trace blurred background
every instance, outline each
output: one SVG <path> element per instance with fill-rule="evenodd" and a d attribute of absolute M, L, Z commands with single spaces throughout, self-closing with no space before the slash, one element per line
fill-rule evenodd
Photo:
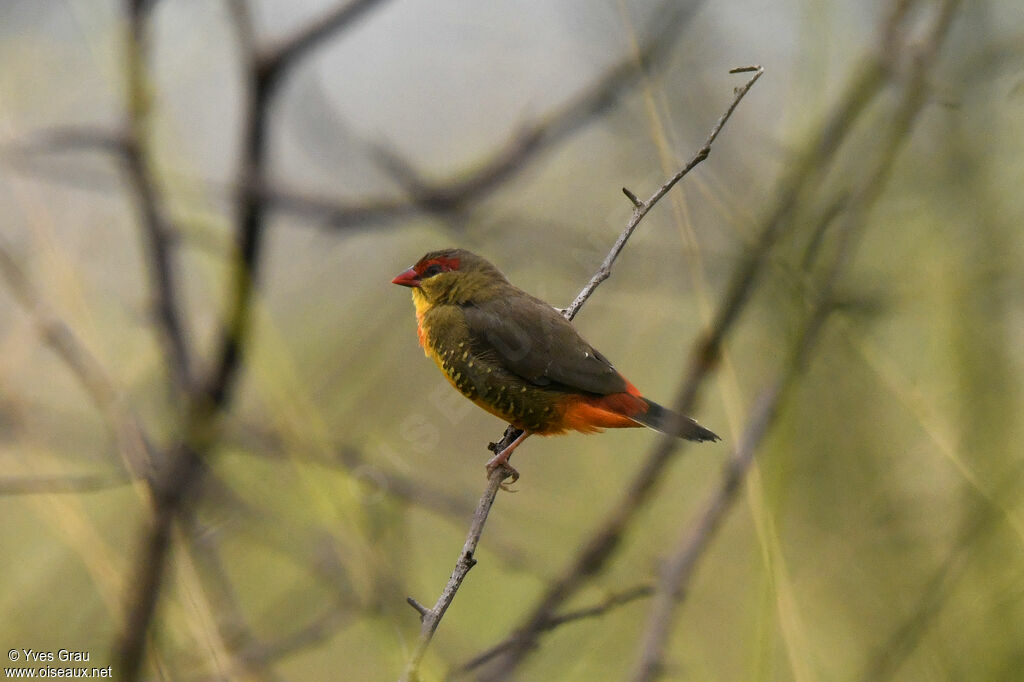
<path fill-rule="evenodd" d="M 585 607 L 657 580 L 659 566 L 717 484 L 761 390 L 782 373 L 822 280 L 816 254 L 835 250 L 830 225 L 850 218 L 858 234 L 835 284 L 836 308 L 772 422 L 738 498 L 701 559 L 674 618 L 663 671 L 670 680 L 1014 680 L 1024 675 L 1024 162 L 1024 17 L 1018 0 L 953 3 L 950 31 L 927 52 L 941 2 L 695 1 L 352 2 L 261 0 L 3 0 L 0 4 L 0 505 L 0 642 L 11 649 L 91 651 L 91 665 L 118 667 L 152 528 L 170 524 L 164 568 L 143 633 L 142 679 L 397 679 L 420 626 L 407 595 L 432 605 L 450 573 L 485 481 L 483 464 L 505 425 L 457 396 L 418 347 L 410 295 L 389 280 L 429 250 L 458 244 L 491 259 L 517 285 L 559 307 L 568 304 L 599 266 L 632 213 L 623 186 L 645 199 L 694 155 L 748 76 L 728 69 L 758 63 L 766 69 L 700 165 L 651 211 L 575 325 L 649 397 L 670 404 L 737 271 L 758 256 L 758 279 L 726 336 L 718 369 L 704 382 L 695 416 L 724 441 L 680 450 L 605 568 L 581 587 L 565 608 Z M 507 637 L 597 527 L 657 440 L 649 430 L 530 440 L 516 453 L 517 494 L 499 494 L 471 571 L 422 663 L 422 679 L 446 679 L 470 658 Z M 651 606 L 644 596 L 546 633 L 515 679 L 628 679 Z M 196 450 L 198 476 L 161 479 L 182 442 Z M 151 503 L 162 479 L 188 493 L 169 510 Z M 170 300 L 186 352 L 177 354 L 159 302 Z M 905 131 L 893 123 L 916 86 L 922 101 Z M 758 239 L 772 215 L 783 215 L 774 240 Z M 879 70 L 872 87 L 855 87 L 872 64 Z M 236 366 L 225 350 L 235 338 L 244 349 Z M 175 379 L 185 356 L 194 381 Z"/>

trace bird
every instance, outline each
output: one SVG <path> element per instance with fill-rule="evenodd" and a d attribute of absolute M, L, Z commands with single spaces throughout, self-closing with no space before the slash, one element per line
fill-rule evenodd
<path fill-rule="evenodd" d="M 608 428 L 647 427 L 688 440 L 701 442 L 721 440 L 718 435 L 689 418 L 648 399 L 612 365 L 606 357 L 589 344 L 556 308 L 515 286 L 488 260 L 462 248 L 448 248 L 427 253 L 411 267 L 392 278 L 392 283 L 411 288 L 417 323 L 417 336 L 426 356 L 433 360 L 451 384 L 473 403 L 523 431 L 510 445 L 487 462 L 488 475 L 501 466 L 515 481 L 519 475 L 507 460 L 515 449 L 528 435 L 557 435 L 572 430 L 590 434 Z"/>

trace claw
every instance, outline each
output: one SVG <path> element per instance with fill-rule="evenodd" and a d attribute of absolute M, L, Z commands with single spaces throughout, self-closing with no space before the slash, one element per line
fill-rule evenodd
<path fill-rule="evenodd" d="M 486 467 L 488 478 L 497 468 L 502 467 L 502 479 L 501 488 L 509 492 L 515 492 L 508 487 L 515 483 L 520 477 L 519 472 L 509 464 L 508 460 L 515 448 L 529 435 L 528 432 L 524 432 L 504 449 L 487 462 Z M 507 478 L 512 478 L 511 482 L 507 484 L 503 481 Z"/>
<path fill-rule="evenodd" d="M 507 492 L 513 493 L 517 491 L 511 487 L 520 477 L 519 471 L 506 462 L 493 467 L 488 466 L 488 476 L 490 476 L 496 468 L 501 467 L 502 482 L 499 485 L 501 489 Z M 506 484 L 505 480 L 511 478 Z"/>

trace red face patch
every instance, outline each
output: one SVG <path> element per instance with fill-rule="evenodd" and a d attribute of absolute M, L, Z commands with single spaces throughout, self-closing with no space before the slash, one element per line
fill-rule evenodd
<path fill-rule="evenodd" d="M 459 258 L 439 257 L 421 261 L 414 266 L 415 272 L 423 279 L 445 272 L 458 270 L 460 262 Z"/>

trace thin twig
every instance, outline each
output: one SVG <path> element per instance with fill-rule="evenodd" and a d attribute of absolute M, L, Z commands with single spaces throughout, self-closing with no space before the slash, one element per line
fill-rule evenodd
<path fill-rule="evenodd" d="M 236 668 L 232 676 L 266 680 L 277 679 L 271 667 L 273 663 L 304 648 L 317 644 L 337 633 L 339 627 L 350 621 L 349 615 L 352 610 L 343 595 L 338 595 L 317 614 L 295 630 L 279 638 L 267 640 L 259 638 L 247 623 L 227 570 L 223 563 L 215 538 L 216 532 L 207 532 L 191 517 L 185 520 L 191 543 L 189 549 L 200 570 L 199 575 L 207 585 L 204 589 L 214 600 L 218 632 L 232 658 L 232 663 Z"/>
<path fill-rule="evenodd" d="M 231 442 L 253 445 L 239 450 L 240 455 L 272 459 L 299 458 L 312 465 L 344 471 L 352 480 L 362 481 L 373 490 L 367 493 L 369 498 L 380 496 L 401 504 L 419 508 L 438 516 L 447 522 L 462 525 L 465 519 L 473 514 L 477 503 L 460 495 L 453 495 L 440 487 L 432 486 L 427 482 L 368 463 L 361 452 L 350 446 L 339 446 L 336 457 L 325 457 L 294 448 L 285 455 L 279 450 L 280 444 L 270 445 L 267 440 L 269 436 L 260 433 L 263 427 L 254 423 L 243 423 L 239 429 L 245 433 L 233 433 Z M 505 567 L 512 570 L 524 570 L 524 550 L 513 544 L 498 543 L 491 543 L 490 552 L 500 558 Z"/>
<path fill-rule="evenodd" d="M 340 4 L 308 22 L 290 36 L 281 40 L 267 48 L 260 59 L 268 69 L 281 72 L 291 68 L 327 40 L 350 27 L 370 11 L 387 0 L 353 0 L 347 3 Z"/>
<path fill-rule="evenodd" d="M 147 152 L 149 143 L 152 102 L 147 66 L 148 50 L 147 17 L 153 6 L 145 0 L 128 0 L 128 35 L 126 41 L 126 108 L 127 112 L 126 131 L 121 138 L 126 181 L 130 184 L 139 209 L 148 257 L 151 288 L 159 336 L 165 351 L 169 372 L 177 388 L 185 395 L 192 389 L 191 359 L 177 298 L 178 287 L 174 276 L 172 235 L 176 233 L 163 206 L 157 184 Z"/>
<path fill-rule="evenodd" d="M 239 454 L 271 460 L 299 460 L 315 466 L 342 471 L 356 480 L 361 480 L 374 488 L 376 492 L 399 502 L 419 507 L 445 518 L 463 520 L 474 511 L 475 503 L 466 496 L 452 494 L 427 482 L 372 464 L 359 449 L 348 444 L 338 445 L 332 456 L 325 456 L 318 451 L 285 446 L 265 425 L 254 420 L 232 424 L 231 430 L 225 434 L 225 438 L 234 444 L 240 446 Z"/>
<path fill-rule="evenodd" d="M 983 553 L 973 551 L 976 546 L 988 539 L 1001 524 L 1005 525 L 1007 520 L 999 504 L 993 504 L 993 499 L 1007 502 L 1021 499 L 1024 468 L 1019 465 L 1002 479 L 992 499 L 980 495 L 982 503 L 959 534 L 959 539 L 948 551 L 947 555 L 927 580 L 922 581 L 917 602 L 908 615 L 868 660 L 861 675 L 849 678 L 866 682 L 883 682 L 896 676 L 904 662 L 917 647 L 929 627 L 949 601 L 973 560 L 979 560 Z"/>
<path fill-rule="evenodd" d="M 348 611 L 340 604 L 330 604 L 300 627 L 293 631 L 273 640 L 257 643 L 238 652 L 239 657 L 252 666 L 265 666 L 321 643 L 336 635 L 345 626 L 353 622 L 347 615 Z"/>
<path fill-rule="evenodd" d="M 34 133 L 26 140 L 6 147 L 5 151 L 11 154 L 20 156 L 56 153 L 90 151 L 98 151 L 122 156 L 126 143 L 123 132 L 115 132 L 103 126 L 81 125 L 57 125 Z"/>
<path fill-rule="evenodd" d="M 488 513 L 505 473 L 501 470 L 495 470 L 488 479 L 488 485 L 475 512 L 466 544 L 449 581 L 434 607 L 424 612 L 414 599 L 409 603 L 421 613 L 422 624 L 420 638 L 406 666 L 402 679 L 408 681 L 414 680 L 420 663 L 442 617 L 453 599 L 465 575 L 475 562 L 472 558 Z M 571 320 L 598 286 L 610 276 L 611 267 L 640 222 L 661 198 L 683 177 L 708 156 L 712 144 L 738 104 L 764 71 L 759 67 L 743 68 L 755 72 L 745 85 L 735 91 L 734 97 L 726 111 L 717 121 L 704 145 L 682 169 L 655 191 L 647 201 L 638 203 L 635 196 L 631 197 L 635 207 L 630 219 L 609 253 L 598 272 L 584 287 L 569 307 L 562 311 L 564 316 Z M 491 449 L 499 453 L 523 433 L 510 424 L 499 444 L 493 444 Z M 539 633 L 553 618 L 550 612 L 536 627 Z"/>
<path fill-rule="evenodd" d="M 234 676 L 258 680 L 267 680 L 271 678 L 271 671 L 253 663 L 241 654 L 242 650 L 259 647 L 258 639 L 246 621 L 234 587 L 221 558 L 217 541 L 217 533 L 205 530 L 191 514 L 182 514 L 182 525 L 188 541 L 186 550 L 197 568 L 197 572 L 203 591 L 210 600 L 218 635 L 232 658 L 231 663 L 237 670 L 232 672 Z"/>
<path fill-rule="evenodd" d="M 365 473 L 367 482 L 373 484 L 384 494 L 404 503 L 414 505 L 451 519 L 457 518 L 462 519 L 474 509 L 473 503 L 470 499 L 450 494 L 440 488 L 431 486 L 426 482 L 394 472 L 371 466 L 364 461 L 362 453 L 351 447 L 342 447 L 334 461 L 341 464 L 345 471 L 358 479 Z"/>
<path fill-rule="evenodd" d="M 408 601 L 413 608 L 421 614 L 421 631 L 415 647 L 407 662 L 401 678 L 404 682 L 412 682 L 417 679 L 418 668 L 444 615 L 469 571 L 476 565 L 475 553 L 488 516 L 505 475 L 502 470 L 496 469 L 489 475 L 488 484 L 477 506 L 463 547 L 456 562 L 455 567 L 444 589 L 433 607 L 428 609 L 409 596 Z"/>
<path fill-rule="evenodd" d="M 759 66 L 733 68 L 730 73 L 752 72 L 755 74 L 743 85 L 736 89 L 732 102 L 713 127 L 703 145 L 685 166 L 667 181 L 646 201 L 640 201 L 636 195 L 626 188 L 622 188 L 624 193 L 635 207 L 629 221 L 596 273 L 563 313 L 567 319 L 572 320 L 600 283 L 611 276 L 611 268 L 638 224 L 654 206 L 672 187 L 709 156 L 712 145 L 742 99 L 763 74 L 763 68 Z"/>
<path fill-rule="evenodd" d="M 650 585 L 640 585 L 631 589 L 612 594 L 596 604 L 555 616 L 546 622 L 541 631 L 546 632 L 563 625 L 590 618 L 595 618 L 619 607 L 650 596 L 654 593 L 654 588 Z M 479 654 L 465 663 L 452 673 L 451 678 L 459 676 L 486 663 L 514 646 L 517 642 L 518 636 L 514 634 Z"/>
<path fill-rule="evenodd" d="M 47 346 L 62 360 L 99 410 L 117 446 L 129 478 L 143 478 L 149 475 L 150 460 L 149 451 L 151 440 L 142 428 L 140 420 L 124 405 L 119 390 L 107 371 L 66 322 L 57 316 L 28 279 L 5 244 L 0 240 L 0 274 L 18 304 L 31 316 L 39 335 Z"/>

